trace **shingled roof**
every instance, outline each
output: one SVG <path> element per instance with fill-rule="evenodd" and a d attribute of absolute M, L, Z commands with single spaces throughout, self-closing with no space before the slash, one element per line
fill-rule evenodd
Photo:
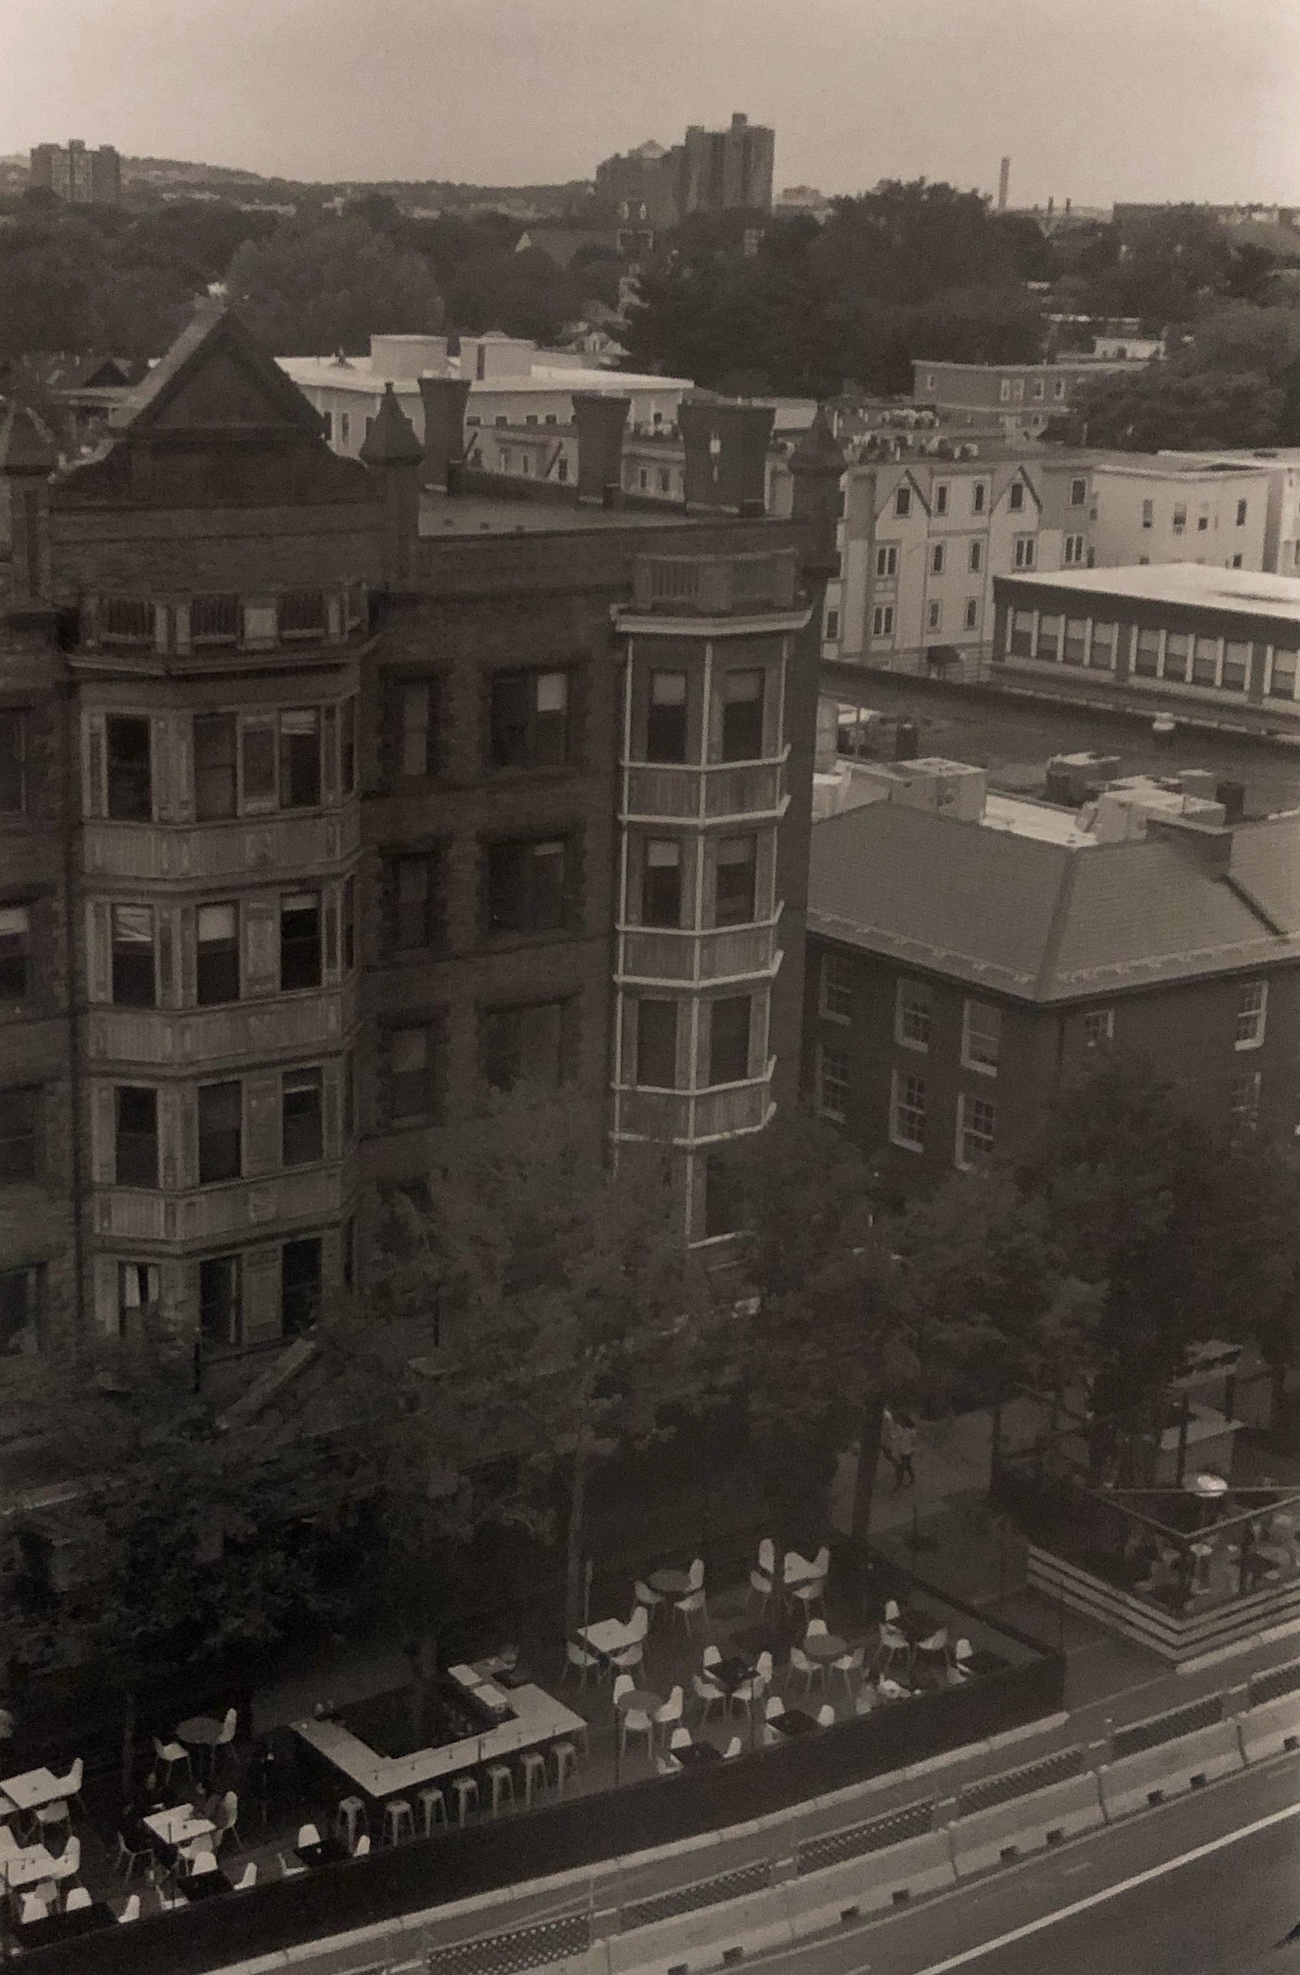
<path fill-rule="evenodd" d="M 818 822 L 813 831 L 809 904 L 809 929 L 891 959 L 1032 1002 L 1050 1003 L 1300 958 L 1300 816 L 1238 827 L 1225 868 L 1214 868 L 1199 845 L 1154 835 L 1145 840 L 1073 847 L 889 803 L 876 803 Z"/>

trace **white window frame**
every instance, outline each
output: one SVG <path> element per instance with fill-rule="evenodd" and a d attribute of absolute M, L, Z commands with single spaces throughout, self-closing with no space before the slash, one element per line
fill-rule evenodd
<path fill-rule="evenodd" d="M 1232 1135 L 1234 1142 L 1257 1130 L 1262 1092 L 1262 1073 L 1258 1070 L 1237 1073 L 1233 1078 L 1229 1103 Z"/>
<path fill-rule="evenodd" d="M 876 575 L 878 580 L 889 580 L 897 576 L 897 559 L 898 553 L 897 544 L 887 543 L 876 546 Z"/>
<path fill-rule="evenodd" d="M 945 571 L 946 557 L 946 543 L 940 541 L 932 544 L 930 561 L 931 573 L 937 576 L 943 575 Z"/>
<path fill-rule="evenodd" d="M 818 1116 L 828 1121 L 841 1124 L 846 1122 L 851 1089 L 850 1072 L 850 1061 L 847 1051 L 831 1050 L 824 1043 L 818 1042 L 816 1054 L 816 1078 L 814 1094 L 815 1108 Z M 837 1066 L 833 1071 L 827 1068 L 831 1060 Z M 828 1086 L 834 1086 L 834 1096 L 828 1094 Z"/>
<path fill-rule="evenodd" d="M 942 599 L 932 599 L 928 601 L 927 612 L 927 630 L 932 632 L 942 630 L 943 608 Z"/>
<path fill-rule="evenodd" d="M 968 573 L 982 573 L 983 567 L 983 543 L 982 538 L 976 537 L 969 543 L 968 554 Z"/>
<path fill-rule="evenodd" d="M 872 637 L 891 637 L 894 632 L 894 606 L 890 604 L 878 604 L 873 607 Z"/>
<path fill-rule="evenodd" d="M 963 1003 L 961 1058 L 963 1067 L 984 1076 L 996 1077 L 998 1073 L 1003 1022 L 1003 1011 L 999 1005 L 968 996 Z M 981 1015 L 996 1018 L 984 1028 L 978 1024 Z"/>
<path fill-rule="evenodd" d="M 891 1079 L 889 1134 L 891 1144 L 918 1153 L 925 1153 L 926 1102 L 928 1095 L 926 1080 L 914 1071 L 894 1068 Z M 903 1112 L 919 1113 L 920 1125 L 920 1138 L 905 1135 Z M 920 1103 L 904 1103 L 905 1086 L 910 1081 L 920 1086 Z"/>
<path fill-rule="evenodd" d="M 1235 1019 L 1236 1029 L 1234 1047 L 1237 1052 L 1254 1050 L 1262 1046 L 1265 1040 L 1268 996 L 1268 983 L 1265 978 L 1241 983 Z M 1243 1023 L 1250 1023 L 1249 1029 L 1243 1033 Z"/>
<path fill-rule="evenodd" d="M 976 598 L 968 598 L 965 603 L 964 626 L 966 630 L 978 630 L 980 600 Z"/>
<path fill-rule="evenodd" d="M 959 1170 L 970 1172 L 983 1170 L 996 1154 L 996 1106 L 993 1099 L 982 1094 L 960 1093 L 958 1097 L 954 1161 Z M 978 1131 L 973 1121 L 976 1106 L 982 1106 L 992 1114 L 991 1125 L 987 1132 Z M 979 1143 L 973 1154 L 967 1140 Z"/>
<path fill-rule="evenodd" d="M 1114 1008 L 1108 1007 L 1083 1011 L 1083 1043 L 1085 1050 L 1092 1051 L 1114 1041 Z"/>
<path fill-rule="evenodd" d="M 1036 537 L 1030 533 L 1013 537 L 1014 565 L 1016 569 L 1033 569 L 1036 565 Z"/>
<path fill-rule="evenodd" d="M 1082 534 L 1067 534 L 1064 538 L 1064 563 L 1066 567 L 1083 565 L 1085 558 L 1086 537 Z"/>
<path fill-rule="evenodd" d="M 846 1025 L 851 1022 L 852 996 L 852 962 L 846 954 L 823 952 L 819 972 L 819 1014 L 822 1019 Z M 832 970 L 842 967 L 848 975 L 848 979 L 832 979 Z"/>
<path fill-rule="evenodd" d="M 934 1018 L 933 991 L 929 984 L 914 977 L 902 976 L 897 980 L 895 1002 L 894 1038 L 898 1046 L 921 1053 L 928 1053 Z M 919 993 L 924 999 L 909 1000 L 910 993 Z M 924 1024 L 924 1035 L 917 1035 L 914 1030 Z"/>

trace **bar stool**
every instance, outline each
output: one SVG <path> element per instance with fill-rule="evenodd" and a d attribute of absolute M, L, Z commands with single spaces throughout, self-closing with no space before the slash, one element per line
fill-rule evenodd
<path fill-rule="evenodd" d="M 530 1808 L 535 1787 L 540 1794 L 546 1787 L 546 1767 L 545 1756 L 538 1750 L 529 1750 L 522 1753 L 521 1759 L 525 1797 L 525 1808 Z"/>
<path fill-rule="evenodd" d="M 448 1821 L 445 1798 L 440 1788 L 430 1786 L 420 1790 L 419 1799 L 422 1815 L 423 1832 L 426 1837 L 430 1836 L 435 1822 L 440 1822 L 445 1826 Z"/>
<path fill-rule="evenodd" d="M 386 1843 L 396 1845 L 403 1836 L 413 1838 L 415 1834 L 413 1814 L 411 1804 L 406 1799 L 395 1799 L 386 1803 L 384 1817 Z"/>
<path fill-rule="evenodd" d="M 344 1798 L 338 1804 L 334 1827 L 335 1835 L 345 1843 L 350 1854 L 355 1852 L 358 1837 L 367 1827 L 367 1812 L 364 1800 L 357 1796 L 353 1795 Z"/>
<path fill-rule="evenodd" d="M 458 1822 L 462 1827 L 466 1821 L 468 1804 L 472 1803 L 476 1813 L 478 1809 L 479 1795 L 477 1780 L 471 1775 L 460 1775 L 452 1779 L 451 1788 L 457 1799 L 457 1808 Z"/>
<path fill-rule="evenodd" d="M 487 1776 L 491 1786 L 491 1813 L 494 1817 L 498 1815 L 502 1799 L 507 1797 L 513 1809 L 515 1800 L 513 1782 L 513 1773 L 507 1763 L 490 1764 L 487 1770 Z"/>
<path fill-rule="evenodd" d="M 577 1752 L 573 1742 L 565 1740 L 554 1743 L 551 1751 L 555 1765 L 557 1795 L 562 1795 L 566 1777 L 571 1774 L 576 1776 L 577 1768 Z"/>

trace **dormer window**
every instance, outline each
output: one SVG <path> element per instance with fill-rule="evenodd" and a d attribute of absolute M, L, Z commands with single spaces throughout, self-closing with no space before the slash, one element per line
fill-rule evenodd
<path fill-rule="evenodd" d="M 320 591 L 289 591 L 281 598 L 279 609 L 279 630 L 282 638 L 324 638 L 327 629 L 326 596 Z"/>
<path fill-rule="evenodd" d="M 240 627 L 239 597 L 231 595 L 208 595 L 193 598 L 190 610 L 190 634 L 192 644 L 222 645 L 238 643 Z"/>
<path fill-rule="evenodd" d="M 103 601 L 101 628 L 101 636 L 104 640 L 124 644 L 154 644 L 154 613 L 152 604 L 149 600 L 126 598 L 108 598 Z"/>

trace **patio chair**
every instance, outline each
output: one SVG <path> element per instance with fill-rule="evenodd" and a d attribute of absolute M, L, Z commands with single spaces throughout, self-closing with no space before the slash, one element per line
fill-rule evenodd
<path fill-rule="evenodd" d="M 837 1720 L 836 1710 L 833 1704 L 826 1701 L 819 1710 L 817 1717 L 818 1727 L 827 1728 L 835 1725 Z"/>
<path fill-rule="evenodd" d="M 282 1878 L 288 1879 L 306 1874 L 310 1868 L 298 1861 L 289 1859 L 284 1852 L 277 1852 L 277 1861 Z"/>
<path fill-rule="evenodd" d="M 733 1759 L 742 1753 L 743 1744 L 740 1736 L 733 1735 L 723 1753 L 724 1759 Z"/>
<path fill-rule="evenodd" d="M 141 1896 L 137 1893 L 133 1893 L 128 1898 L 123 1909 L 117 1916 L 118 1924 L 127 1924 L 139 1919 L 141 1907 Z"/>
<path fill-rule="evenodd" d="M 684 1707 L 683 1689 L 681 1685 L 676 1685 L 671 1689 L 668 1699 L 655 1713 L 655 1722 L 658 1727 L 668 1729 L 683 1721 Z"/>
<path fill-rule="evenodd" d="M 915 1644 L 912 1661 L 914 1668 L 923 1663 L 933 1669 L 936 1660 L 945 1667 L 948 1643 L 948 1632 L 946 1627 L 940 1626 Z"/>
<path fill-rule="evenodd" d="M 780 1696 L 771 1696 L 765 1704 L 762 1739 L 764 1746 L 772 1746 L 783 1740 L 781 1732 L 776 1725 L 785 1713 L 785 1704 Z"/>
<path fill-rule="evenodd" d="M 221 1759 L 223 1752 L 231 1749 L 235 1740 L 238 1724 L 238 1712 L 236 1707 L 230 1706 L 227 1711 L 212 1748 L 213 1766 Z"/>
<path fill-rule="evenodd" d="M 64 1903 L 64 1912 L 71 1912 L 88 1908 L 93 1904 L 92 1895 L 86 1887 L 78 1885 L 72 1888 L 69 1892 Z"/>
<path fill-rule="evenodd" d="M 813 1680 L 819 1677 L 825 1684 L 825 1667 L 821 1663 L 811 1660 L 799 1646 L 793 1646 L 790 1651 L 789 1666 L 792 1674 L 797 1674 L 804 1678 L 806 1694 L 810 1694 Z"/>
<path fill-rule="evenodd" d="M 673 1729 L 669 1742 L 669 1751 L 673 1752 L 693 1745 L 693 1740 L 690 1730 L 683 1724 Z"/>
<path fill-rule="evenodd" d="M 879 1635 L 876 1653 L 873 1659 L 873 1670 L 889 1673 L 896 1659 L 901 1659 L 910 1670 L 911 1656 L 911 1646 L 905 1634 L 895 1626 L 883 1621 L 879 1628 Z"/>
<path fill-rule="evenodd" d="M 771 1652 L 763 1652 L 756 1663 L 755 1671 L 749 1680 L 739 1683 L 732 1691 L 728 1699 L 728 1705 L 733 1704 L 743 1708 L 747 1716 L 751 1714 L 753 1705 L 761 1698 L 771 1684 L 773 1667 Z"/>
<path fill-rule="evenodd" d="M 165 1744 L 155 1735 L 152 1739 L 156 1762 L 166 1767 L 166 1781 L 170 1789 L 175 1768 L 183 1764 L 188 1775 L 193 1779 L 193 1768 L 189 1750 L 177 1740 Z"/>
<path fill-rule="evenodd" d="M 908 1697 L 910 1690 L 906 1688 L 896 1681 L 887 1676 L 880 1679 L 877 1684 L 877 1691 L 881 1699 L 888 1701 L 900 1700 Z"/>
<path fill-rule="evenodd" d="M 125 1882 L 129 1884 L 131 1876 L 137 1864 L 152 1862 L 153 1854 L 150 1848 L 133 1849 L 127 1843 L 123 1834 L 120 1830 L 116 1832 L 117 1850 L 113 1860 L 114 1869 L 123 1872 Z"/>
<path fill-rule="evenodd" d="M 36 1892 L 23 1894 L 20 1915 L 20 1923 L 24 1925 L 32 1924 L 49 1917 L 49 1906 Z"/>
<path fill-rule="evenodd" d="M 234 1790 L 228 1790 L 224 1794 L 213 1816 L 215 1849 L 219 1849 L 222 1842 L 227 1835 L 232 1835 L 238 1849 L 244 1848 L 237 1826 L 239 1807 L 239 1796 Z"/>
<path fill-rule="evenodd" d="M 949 1685 L 961 1685 L 973 1675 L 970 1663 L 973 1657 L 973 1649 L 969 1640 L 964 1638 L 958 1640 L 954 1649 L 953 1662 L 949 1667 L 947 1677 Z"/>
<path fill-rule="evenodd" d="M 891 1597 L 884 1605 L 883 1618 L 887 1623 L 896 1624 L 902 1615 L 897 1601 Z"/>
<path fill-rule="evenodd" d="M 666 1776 L 681 1773 L 682 1765 L 677 1759 L 669 1754 L 661 1754 L 655 1757 L 656 1772 L 661 1776 Z"/>
<path fill-rule="evenodd" d="M 694 1695 L 701 1705 L 701 1722 L 707 1721 L 711 1706 L 716 1703 L 721 1704 L 725 1713 L 728 1698 L 724 1688 L 698 1673 L 691 1677 Z"/>
<path fill-rule="evenodd" d="M 615 1679 L 612 1694 L 613 1705 L 617 1709 L 619 1702 L 624 1694 L 630 1693 L 635 1690 L 635 1683 L 630 1674 L 620 1673 Z"/>
<path fill-rule="evenodd" d="M 805 1640 L 809 1638 L 826 1636 L 828 1632 L 827 1624 L 825 1618 L 809 1618 L 805 1633 Z"/>
<path fill-rule="evenodd" d="M 363 1833 L 358 1839 L 356 1846 L 353 1851 L 352 1856 L 358 1858 L 370 1856 L 372 1839 L 368 1833 Z"/>
<path fill-rule="evenodd" d="M 80 1869 L 82 1850 L 81 1837 L 75 1833 L 69 1836 L 60 1855 L 61 1863 L 66 1861 L 68 1877 L 75 1877 Z"/>
<path fill-rule="evenodd" d="M 610 1663 L 613 1668 L 623 1671 L 644 1665 L 644 1647 L 640 1640 L 636 1640 L 610 1656 Z"/>
<path fill-rule="evenodd" d="M 308 1822 L 299 1827 L 295 1849 L 299 1851 L 308 1848 L 320 1845 L 321 1841 L 321 1834 L 315 1822 Z"/>
<path fill-rule="evenodd" d="M 199 1850 L 193 1857 L 189 1876 L 196 1878 L 219 1871 L 217 1859 L 214 1851 L 210 1849 Z"/>
<path fill-rule="evenodd" d="M 702 1585 L 691 1590 L 683 1597 L 675 1601 L 675 1610 L 682 1618 L 688 1637 L 690 1637 L 693 1619 L 698 1615 L 707 1622 L 706 1594 Z"/>
<path fill-rule="evenodd" d="M 767 1537 L 760 1542 L 757 1567 L 750 1570 L 745 1602 L 747 1609 L 752 1598 L 759 1602 L 760 1613 L 765 1612 L 773 1592 L 775 1569 L 775 1552 L 773 1540 Z"/>
<path fill-rule="evenodd" d="M 631 1708 L 623 1710 L 620 1721 L 620 1754 L 625 1755 L 629 1737 L 642 1735 L 646 1737 L 647 1757 L 652 1756 L 655 1725 L 654 1718 L 643 1709 Z"/>
<path fill-rule="evenodd" d="M 601 1674 L 604 1663 L 600 1655 L 589 1651 L 581 1645 L 572 1641 L 567 1641 L 565 1650 L 566 1654 L 565 1672 L 577 1671 L 581 1688 L 585 1689 L 588 1673 L 593 1671 L 598 1679 Z"/>
<path fill-rule="evenodd" d="M 246 1863 L 240 1878 L 232 1884 L 232 1891 L 248 1890 L 256 1886 L 258 1874 L 258 1864 L 251 1860 Z M 370 1841 L 366 1838 L 367 1847 Z"/>
<path fill-rule="evenodd" d="M 805 1612 L 810 1612 L 813 1605 L 821 1605 L 824 1610 L 826 1580 L 829 1568 L 829 1549 L 823 1545 L 811 1567 L 811 1574 L 803 1581 L 790 1585 L 788 1594 L 793 1602 L 803 1606 Z"/>
<path fill-rule="evenodd" d="M 864 1670 L 866 1651 L 864 1643 L 832 1662 L 832 1671 L 842 1675 L 847 1693 L 852 1694 L 854 1675 L 861 1682 Z"/>
<path fill-rule="evenodd" d="M 638 1610 L 644 1606 L 648 1614 L 653 1615 L 654 1610 L 664 1602 L 663 1594 L 656 1592 L 647 1584 L 637 1579 L 634 1583 L 634 1594 Z"/>
<path fill-rule="evenodd" d="M 712 1669 L 720 1665 L 723 1657 L 720 1649 L 715 1643 L 710 1643 L 703 1648 L 701 1659 L 702 1666 L 706 1673 L 710 1673 Z"/>

